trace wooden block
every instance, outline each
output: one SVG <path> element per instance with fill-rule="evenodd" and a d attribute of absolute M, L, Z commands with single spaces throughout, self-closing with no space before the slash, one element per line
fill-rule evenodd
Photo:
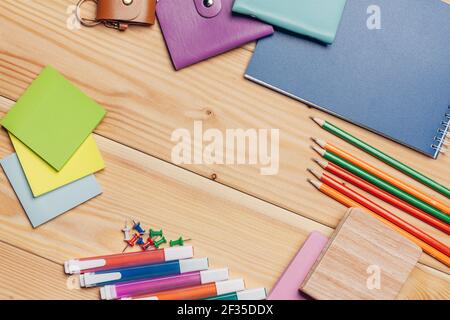
<path fill-rule="evenodd" d="M 338 226 L 329 243 L 300 288 L 303 292 L 316 299 L 323 300 L 386 300 L 395 299 L 418 260 L 422 252 L 418 246 L 376 219 L 359 209 L 351 208 Z"/>

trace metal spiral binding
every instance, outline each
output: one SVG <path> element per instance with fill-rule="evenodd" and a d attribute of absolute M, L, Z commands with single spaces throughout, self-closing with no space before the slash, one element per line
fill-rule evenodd
<path fill-rule="evenodd" d="M 450 104 L 448 107 L 448 112 L 444 115 L 445 120 L 441 122 L 441 126 L 437 131 L 438 135 L 434 137 L 434 141 L 435 141 L 431 146 L 432 149 L 436 150 L 440 153 L 444 154 L 449 151 L 450 143 L 450 134 L 449 130 L 450 120 Z"/>

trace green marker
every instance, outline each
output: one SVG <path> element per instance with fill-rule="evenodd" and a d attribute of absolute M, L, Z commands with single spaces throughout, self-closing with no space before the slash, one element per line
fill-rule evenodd
<path fill-rule="evenodd" d="M 221 295 L 213 297 L 202 299 L 205 300 L 226 300 L 230 301 L 247 300 L 262 300 L 266 299 L 267 296 L 265 288 L 261 288 L 257 289 L 253 289 L 236 292 Z"/>
<path fill-rule="evenodd" d="M 158 237 L 156 236 L 162 237 L 163 235 L 163 231 L 162 229 L 158 231 L 159 230 L 155 230 L 151 229 L 150 230 L 149 234 L 151 238 Z"/>

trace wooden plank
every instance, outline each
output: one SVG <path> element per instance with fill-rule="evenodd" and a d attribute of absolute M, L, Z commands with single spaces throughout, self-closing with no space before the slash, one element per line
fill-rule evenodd
<path fill-rule="evenodd" d="M 186 168 L 209 178 L 214 173 L 220 182 L 334 227 L 345 211 L 341 206 L 321 197 L 305 183 L 303 169 L 310 165 L 309 136 L 324 134 L 307 119 L 308 115 L 322 115 L 286 98 L 243 80 L 241 75 L 250 56 L 251 45 L 231 52 L 178 73 L 173 72 L 158 28 L 145 29 L 137 28 L 122 34 L 105 28 L 85 29 L 75 32 L 65 29 L 67 7 L 72 1 L 8 1 L 0 2 L 0 75 L 0 94 L 16 100 L 36 75 L 44 64 L 51 63 L 86 92 L 108 108 L 109 115 L 99 128 L 98 133 L 165 160 L 170 161 L 170 134 L 176 128 L 184 127 L 191 128 L 193 119 L 202 119 L 206 128 L 247 128 L 272 127 L 281 129 L 281 168 L 278 177 L 260 177 L 257 167 L 229 166 L 186 166 Z M 118 170 L 110 177 L 110 169 L 99 175 L 102 183 L 106 181 L 107 187 L 104 195 L 45 226 L 32 232 L 20 207 L 3 174 L 0 175 L 0 199 L 6 213 L 2 213 L 1 239 L 11 238 L 25 248 L 32 242 L 32 250 L 60 262 L 65 258 L 117 251 L 121 244 L 117 223 L 130 213 L 141 217 L 138 212 L 152 209 L 171 216 L 173 207 L 182 210 L 182 205 L 154 197 L 148 199 L 141 194 L 155 190 L 141 181 L 129 181 L 142 179 L 136 170 L 156 178 L 151 181 L 158 184 L 158 179 L 179 181 L 171 176 L 161 176 L 160 168 L 178 177 L 179 169 L 146 164 L 147 157 L 129 160 L 129 149 L 120 147 L 121 152 L 110 152 L 107 156 Z M 275 231 L 291 230 L 295 235 L 278 243 L 282 235 L 275 236 L 276 250 L 265 251 L 260 248 L 256 255 L 281 252 L 276 263 L 269 263 L 271 269 L 253 282 L 259 284 L 274 281 L 311 227 L 309 220 L 297 220 L 287 211 L 238 193 L 229 196 L 233 201 L 222 210 L 214 210 L 211 218 L 201 225 L 207 229 L 217 221 L 222 221 L 223 213 L 237 206 L 247 225 L 227 234 L 220 233 L 220 241 L 216 239 L 214 232 L 208 232 L 201 241 L 215 238 L 216 252 L 229 252 L 221 261 L 226 261 L 232 249 L 223 243 L 235 238 L 243 241 L 241 232 L 252 232 L 254 218 L 259 229 L 272 230 L 272 224 L 281 225 Z M 384 145 L 387 151 L 410 160 L 417 168 L 448 184 L 450 177 L 440 174 L 448 169 L 449 159 L 443 157 L 434 161 L 353 126 L 336 121 L 340 125 L 359 134 L 373 144 Z M 204 196 L 189 203 L 188 213 L 194 212 L 197 218 L 205 216 L 210 205 L 220 206 L 229 199 L 221 197 L 222 187 L 201 183 L 194 190 L 182 182 L 182 198 L 188 203 L 192 194 Z M 168 219 L 173 222 L 171 232 L 180 232 L 179 224 L 187 218 L 179 213 Z M 240 270 L 253 270 L 252 253 L 240 250 L 248 260 Z M 9 142 L 2 132 L 0 143 L 2 151 L 11 152 Z M 109 141 L 97 138 L 103 150 L 117 148 Z M 133 185 L 123 198 L 119 182 Z M 421 261 L 439 268 L 430 257 L 423 256 Z M 148 224 L 159 214 L 145 212 Z M 244 240 L 260 240 L 260 235 L 245 235 Z M 133 190 L 138 190 L 138 205 L 134 203 Z M 202 188 L 216 187 L 211 195 Z M 2 112 L 6 111 L 11 104 L 2 103 Z M 129 162 L 137 166 L 121 171 Z M 155 220 L 161 225 L 166 225 L 164 217 Z M 235 221 L 226 220 L 227 226 L 235 227 Z M 99 247 L 89 248 L 91 243 L 100 243 Z M 178 197 L 178 187 L 170 190 Z M 195 234 L 203 234 L 199 228 L 194 228 Z M 195 175 L 189 174 L 185 179 L 190 181 Z M 67 235 L 62 232 L 63 227 L 70 231 Z M 240 222 L 238 214 L 234 214 L 236 221 Z M 260 204 L 264 209 L 261 219 Z M 233 261 L 239 268 L 238 258 Z M 257 263 L 268 262 L 260 258 Z M 216 199 L 209 204 L 209 197 Z M 300 236 L 295 230 L 303 230 Z M 100 226 L 105 221 L 104 231 Z M 334 143 L 333 137 L 326 135 Z"/>
<path fill-rule="evenodd" d="M 16 246 L 60 264 L 66 259 L 118 252 L 123 248 L 121 229 L 125 219 L 135 218 L 147 226 L 164 229 L 170 239 L 182 234 L 191 238 L 198 257 L 209 256 L 212 267 L 229 267 L 233 277 L 244 277 L 249 287 L 265 286 L 270 289 L 312 229 L 318 230 L 327 235 L 331 235 L 332 229 L 283 209 L 233 189 L 111 141 L 96 135 L 96 140 L 105 158 L 106 169 L 97 176 L 104 190 L 101 196 L 81 206 L 34 230 L 29 223 L 2 171 L 0 171 L 0 200 L 2 207 L 0 218 L 0 238 Z M 5 132 L 0 132 L 0 158 L 13 151 Z M 440 292 L 439 287 L 434 289 L 434 282 L 426 283 L 426 288 L 412 286 L 411 290 L 420 291 Z M 420 261 L 440 268 L 430 257 L 423 255 Z"/>
<path fill-rule="evenodd" d="M 132 28 L 124 33 L 101 27 L 72 31 L 66 28 L 66 9 L 74 1 L 67 0 L 26 2 L 7 0 L 0 3 L 0 35 L 2 42 L 0 53 L 0 94 L 16 100 L 45 64 L 52 64 L 87 93 L 108 109 L 108 115 L 97 131 L 101 135 L 125 144 L 166 161 L 170 161 L 172 143 L 170 139 L 173 130 L 179 128 L 192 129 L 194 120 L 203 120 L 205 128 L 217 128 L 223 131 L 228 128 L 280 128 L 280 170 L 277 176 L 260 176 L 259 166 L 187 165 L 183 167 L 207 177 L 216 177 L 217 181 L 332 227 L 336 226 L 343 213 L 340 205 L 320 195 L 306 183 L 304 170 L 313 163 L 309 160 L 314 154 L 309 148 L 309 136 L 315 136 L 328 139 L 396 176 L 402 175 L 321 130 L 308 119 L 312 115 L 331 118 L 316 110 L 309 109 L 299 103 L 243 79 L 242 75 L 250 58 L 252 45 L 228 53 L 178 72 L 174 72 L 158 26 L 150 28 Z M 433 160 L 376 135 L 339 120 L 331 119 L 337 124 L 393 155 L 446 185 L 450 185 L 450 176 L 441 173 L 448 172 L 449 157 L 442 156 L 437 160 Z M 448 236 L 434 232 L 429 227 L 402 213 L 397 214 L 432 233 L 441 240 L 448 243 Z M 408 178 L 403 178 L 420 189 L 431 192 Z M 447 202 L 442 196 L 433 194 Z"/>
<path fill-rule="evenodd" d="M 414 269 L 397 298 L 404 300 L 408 299 L 413 300 L 429 299 L 440 300 L 448 300 L 450 295 L 450 276 L 425 266 L 421 265 Z"/>
<path fill-rule="evenodd" d="M 0 299 L 5 300 L 13 299 L 18 300 L 38 299 L 55 300 L 82 299 L 98 299 L 98 289 L 89 289 L 81 290 L 73 286 L 73 279 L 76 283 L 75 277 L 68 277 L 64 274 L 62 266 L 50 261 L 7 244 L 0 241 L 0 284 Z"/>
<path fill-rule="evenodd" d="M 433 267 L 448 273 L 450 269 L 444 266 L 438 262 L 434 259 L 424 254 L 421 261 L 426 264 Z M 448 243 L 449 239 L 441 232 L 425 224 L 426 223 L 414 222 L 417 224 L 421 224 L 421 227 L 434 235 L 443 239 Z M 1 110 L 9 108 L 13 103 L 13 101 L 4 98 L 0 98 L 0 116 L 3 114 Z M 10 144 L 9 139 L 5 139 L 5 145 L 10 145 L 5 151 L 9 152 L 13 150 Z M 337 214 L 344 215 L 345 210 L 342 206 L 338 206 L 341 208 L 337 209 Z M 316 193 L 316 197 L 320 195 L 319 193 Z M 309 214 L 305 216 L 310 216 Z M 409 219 L 412 221 L 414 219 Z"/>
<path fill-rule="evenodd" d="M 380 221 L 358 208 L 351 208 L 336 229 L 326 247 L 305 280 L 300 286 L 301 290 L 311 297 L 321 300 L 392 300 L 396 298 L 417 263 L 422 251 L 419 247 Z"/>
<path fill-rule="evenodd" d="M 77 277 L 69 277 L 63 273 L 62 266 L 55 263 L 2 242 L 0 242 L 0 280 L 2 284 L 0 288 L 0 299 L 53 299 L 57 300 L 68 299 L 98 299 L 98 290 L 94 288 L 90 289 L 76 289 Z M 415 268 L 411 276 L 403 288 L 397 299 L 438 299 L 447 300 L 450 295 L 450 281 L 449 276 L 445 276 L 440 272 L 424 266 L 420 266 Z M 22 267 L 26 265 L 26 270 Z"/>

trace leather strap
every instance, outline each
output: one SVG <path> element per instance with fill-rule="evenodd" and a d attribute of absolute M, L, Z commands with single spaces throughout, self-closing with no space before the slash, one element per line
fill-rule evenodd
<path fill-rule="evenodd" d="M 122 31 L 126 30 L 129 25 L 138 25 L 149 26 L 155 23 L 155 9 L 157 0 L 80 0 L 77 6 L 78 8 L 78 14 L 83 3 L 87 1 L 91 1 L 97 4 L 97 12 L 95 20 L 79 17 L 80 22 L 84 25 L 89 27 L 102 23 L 106 26 Z"/>

